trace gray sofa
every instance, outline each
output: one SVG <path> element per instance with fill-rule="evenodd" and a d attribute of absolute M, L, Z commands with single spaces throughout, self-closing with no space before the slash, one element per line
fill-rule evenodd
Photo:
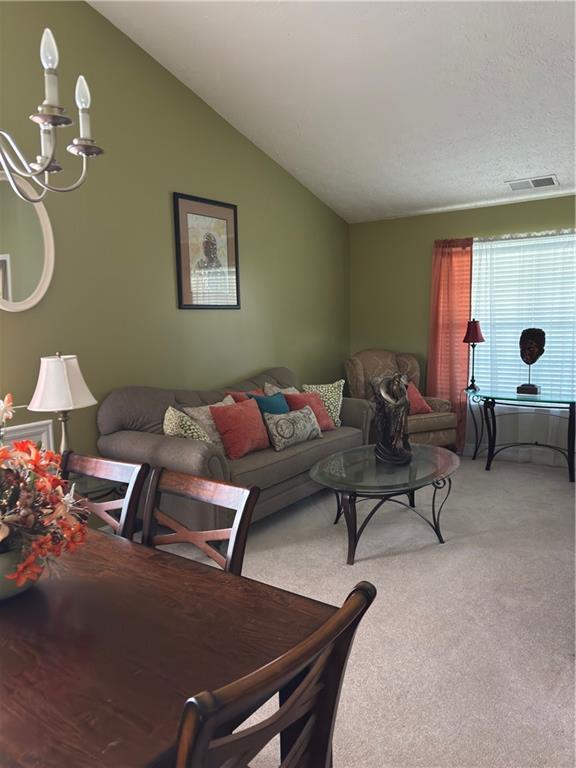
<path fill-rule="evenodd" d="M 196 406 L 219 402 L 227 390 L 173 390 L 132 386 L 112 391 L 100 405 L 97 420 L 99 431 L 98 448 L 101 456 L 135 462 L 147 462 L 152 465 L 226 481 L 243 486 L 260 486 L 261 494 L 252 519 L 260 519 L 319 490 L 318 486 L 310 480 L 308 472 L 316 461 L 335 452 L 367 443 L 373 413 L 370 404 L 360 399 L 344 398 L 341 414 L 342 427 L 324 433 L 322 438 L 299 444 L 278 452 L 271 448 L 253 453 L 234 461 L 228 459 L 221 448 L 211 443 L 163 435 L 163 416 L 168 407 Z M 245 391 L 262 387 L 266 381 L 281 387 L 299 386 L 295 374 L 287 368 L 272 368 L 246 381 L 228 386 L 228 390 Z M 220 526 L 226 524 L 226 514 L 221 510 L 213 509 L 202 522 L 202 526 Z"/>

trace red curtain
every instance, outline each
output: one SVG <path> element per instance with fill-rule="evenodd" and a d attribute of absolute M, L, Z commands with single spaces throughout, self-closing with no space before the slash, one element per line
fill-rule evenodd
<path fill-rule="evenodd" d="M 462 451 L 464 445 L 466 420 L 466 399 L 462 394 L 468 383 L 469 348 L 463 341 L 471 309 L 472 238 L 469 239 L 436 241 L 434 245 L 432 276 L 431 314 L 427 374 L 427 394 L 431 397 L 439 397 L 449 400 L 458 417 L 457 448 Z"/>

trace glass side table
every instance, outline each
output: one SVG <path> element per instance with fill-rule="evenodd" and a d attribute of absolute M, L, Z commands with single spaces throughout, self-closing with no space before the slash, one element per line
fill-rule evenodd
<path fill-rule="evenodd" d="M 576 395 L 563 396 L 547 393 L 536 395 L 529 395 L 503 392 L 487 388 L 468 392 L 469 401 L 475 432 L 475 447 L 473 459 L 477 457 L 485 428 L 487 436 L 487 458 L 485 467 L 486 471 L 490 471 L 493 460 L 500 452 L 512 447 L 531 446 L 543 447 L 560 453 L 566 460 L 568 467 L 569 482 L 575 482 L 575 462 L 574 447 L 576 436 Z M 499 445 L 497 441 L 497 418 L 496 405 L 519 407 L 528 407 L 532 408 L 568 410 L 568 418 L 567 443 L 566 448 L 541 443 L 537 441 L 529 442 L 512 442 Z M 480 431 L 473 410 L 473 404 L 478 404 L 481 416 Z"/>
<path fill-rule="evenodd" d="M 414 511 L 433 529 L 440 543 L 445 543 L 440 528 L 440 515 L 451 490 L 451 476 L 459 467 L 460 461 L 457 455 L 441 447 L 412 444 L 413 457 L 410 464 L 402 466 L 386 464 L 375 459 L 374 445 L 364 446 L 333 454 L 317 462 L 310 471 L 310 476 L 313 481 L 334 491 L 337 498 L 336 524 L 343 514 L 346 521 L 348 534 L 348 565 L 354 564 L 357 544 L 368 523 L 386 501 L 392 501 Z M 434 487 L 432 502 L 432 520 L 428 519 L 415 505 L 415 491 L 427 486 Z M 357 502 L 372 499 L 378 500 L 358 529 L 357 521 Z M 399 500 L 397 496 L 407 496 L 409 504 Z M 438 505 L 437 492 L 443 492 L 443 498 Z"/>

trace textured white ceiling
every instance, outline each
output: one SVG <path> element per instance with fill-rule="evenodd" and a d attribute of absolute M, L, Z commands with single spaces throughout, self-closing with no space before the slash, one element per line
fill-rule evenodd
<path fill-rule="evenodd" d="M 92 5 L 209 104 L 215 110 L 350 223 L 572 193 L 574 189 L 574 6 L 573 2 L 168 2 L 133 0 L 93 1 Z M 545 175 L 556 173 L 562 186 L 554 189 L 512 193 L 504 183 L 508 179 Z"/>

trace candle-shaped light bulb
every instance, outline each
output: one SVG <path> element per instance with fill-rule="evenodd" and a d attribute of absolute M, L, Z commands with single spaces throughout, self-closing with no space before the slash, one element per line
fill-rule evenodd
<path fill-rule="evenodd" d="M 50 29 L 46 28 L 43 33 L 41 41 L 40 52 L 41 61 L 44 69 L 56 69 L 58 65 L 59 59 L 58 49 L 53 35 Z"/>
<path fill-rule="evenodd" d="M 58 49 L 52 33 L 50 29 L 46 28 L 43 33 L 40 48 L 40 58 L 45 71 L 45 95 L 44 104 L 55 107 L 59 106 L 58 87 L 58 80 L 56 70 L 59 60 Z"/>
<path fill-rule="evenodd" d="M 91 103 L 91 97 L 88 85 L 83 75 L 80 75 L 77 80 L 75 92 L 76 103 L 79 111 L 80 134 L 80 138 L 87 139 L 91 139 L 91 135 L 90 116 L 88 110 Z"/>
<path fill-rule="evenodd" d="M 76 85 L 75 94 L 76 102 L 78 109 L 89 109 L 91 102 L 91 97 L 88 85 L 83 75 L 79 75 Z"/>

